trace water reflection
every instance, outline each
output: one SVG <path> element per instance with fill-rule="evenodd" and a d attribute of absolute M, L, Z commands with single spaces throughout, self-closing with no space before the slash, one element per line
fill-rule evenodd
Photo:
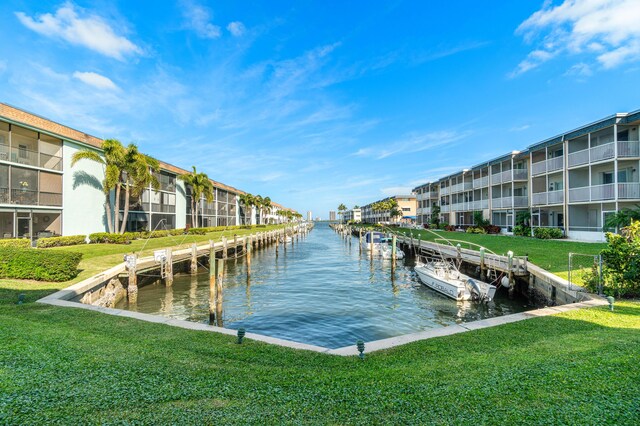
<path fill-rule="evenodd" d="M 372 259 L 360 250 L 357 238 L 346 240 L 329 229 L 326 225 L 320 224 L 309 235 L 279 246 L 278 255 L 274 246 L 252 252 L 251 273 L 249 278 L 245 258 L 226 261 L 224 280 L 224 297 L 220 319 L 226 327 L 236 329 L 244 326 L 248 331 L 333 348 L 352 344 L 359 338 L 369 341 L 464 322 L 522 311 L 526 309 L 522 300 L 511 301 L 500 292 L 494 301 L 486 306 L 473 303 L 457 303 L 421 285 L 414 274 L 410 257 L 400 262 L 393 268 L 390 260 Z M 140 288 L 136 311 L 208 323 L 209 289 L 209 272 L 202 267 L 197 275 L 176 275 L 172 287 L 167 287 L 161 282 Z M 118 307 L 126 308 L 126 301 Z"/>

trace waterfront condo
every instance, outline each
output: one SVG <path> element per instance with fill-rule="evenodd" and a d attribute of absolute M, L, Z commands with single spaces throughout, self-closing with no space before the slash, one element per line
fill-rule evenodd
<path fill-rule="evenodd" d="M 0 238 L 37 238 L 61 235 L 82 235 L 107 231 L 104 207 L 105 197 L 102 191 L 104 172 L 101 165 L 91 161 L 80 161 L 71 167 L 72 155 L 80 150 L 89 149 L 101 153 L 102 140 L 39 116 L 0 102 Z M 126 231 L 185 228 L 191 221 L 191 189 L 176 177 L 189 172 L 161 161 L 161 169 L 156 176 L 160 184 L 159 190 L 147 189 L 137 198 L 131 197 Z M 283 206 L 273 203 L 271 209 L 258 212 L 255 208 L 245 209 L 238 199 L 243 191 L 213 180 L 214 198 L 210 203 L 203 199 L 199 213 L 199 222 L 203 227 L 278 222 L 283 220 L 277 213 Z M 122 193 L 119 215 L 123 217 L 124 197 Z"/>
<path fill-rule="evenodd" d="M 640 146 L 638 128 L 640 124 L 640 111 L 628 113 L 619 113 L 531 145 L 527 149 L 510 153 L 415 188 L 418 206 L 417 219 L 419 224 L 429 224 L 434 204 L 440 207 L 439 220 L 457 226 L 474 225 L 473 212 L 482 211 L 484 218 L 511 233 L 518 211 L 529 211 L 531 227 L 552 227 L 561 229 L 567 237 L 580 240 L 603 241 L 607 216 L 625 208 L 632 208 L 640 202 Z"/>

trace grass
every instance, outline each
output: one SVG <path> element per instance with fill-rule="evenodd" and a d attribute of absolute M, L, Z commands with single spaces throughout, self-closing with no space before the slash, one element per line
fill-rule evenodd
<path fill-rule="evenodd" d="M 618 302 L 613 313 L 604 308 L 585 309 L 457 335 L 433 339 L 367 355 L 364 363 L 356 357 L 344 358 L 272 346 L 253 341 L 238 346 L 230 336 L 187 330 L 81 310 L 28 303 L 20 306 L 6 303 L 0 306 L 0 424 L 300 424 L 599 424 L 640 425 L 640 368 L 637 349 L 640 344 L 640 303 Z"/>
<path fill-rule="evenodd" d="M 51 293 L 88 278 L 122 262 L 124 254 L 135 252 L 142 256 L 152 255 L 154 250 L 171 246 L 177 248 L 189 247 L 194 242 L 200 243 L 211 240 L 218 241 L 224 236 L 232 239 L 234 234 L 241 236 L 253 233 L 276 229 L 281 229 L 284 225 L 270 225 L 264 228 L 240 229 L 225 231 L 218 231 L 202 235 L 173 236 L 144 240 L 135 240 L 126 245 L 106 244 L 95 244 L 49 248 L 43 250 L 79 251 L 83 253 L 83 258 L 79 265 L 80 273 L 75 279 L 66 282 L 58 283 L 24 280 L 0 279 L 0 305 L 3 300 L 16 300 L 18 293 L 25 293 L 29 301 L 34 301 Z"/>
<path fill-rule="evenodd" d="M 472 234 L 457 232 L 437 231 L 436 234 L 442 238 L 464 241 L 480 245 L 500 255 L 504 255 L 509 251 L 513 251 L 516 256 L 528 255 L 529 261 L 553 273 L 566 279 L 568 268 L 568 253 L 579 253 L 593 255 L 599 254 L 601 250 L 606 247 L 606 243 L 593 243 L 562 240 L 544 240 L 527 237 L 521 237 L 500 235 Z M 407 235 L 412 232 L 416 239 L 419 233 L 423 241 L 435 241 L 438 237 L 426 230 L 420 230 L 398 229 Z M 580 266 L 585 266 L 591 261 L 586 258 L 579 258 Z"/>

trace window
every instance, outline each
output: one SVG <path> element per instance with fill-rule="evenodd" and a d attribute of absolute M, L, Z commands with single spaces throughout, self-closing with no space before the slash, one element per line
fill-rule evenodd
<path fill-rule="evenodd" d="M 613 182 L 613 172 L 602 172 L 601 174 L 602 184 L 612 184 Z"/>

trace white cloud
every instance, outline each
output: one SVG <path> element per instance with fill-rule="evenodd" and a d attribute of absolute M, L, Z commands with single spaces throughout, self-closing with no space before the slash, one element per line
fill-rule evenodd
<path fill-rule="evenodd" d="M 393 186 L 391 187 L 381 188 L 380 191 L 383 195 L 387 196 L 402 195 L 407 195 L 411 194 L 413 188 L 409 186 Z"/>
<path fill-rule="evenodd" d="M 593 72 L 588 64 L 582 62 L 574 65 L 565 72 L 564 76 L 573 76 L 583 78 L 591 76 Z"/>
<path fill-rule="evenodd" d="M 378 160 L 384 159 L 391 156 L 402 154 L 408 154 L 421 152 L 445 145 L 453 144 L 469 136 L 470 132 L 463 132 L 445 131 L 437 131 L 422 133 L 413 133 L 400 140 L 394 141 L 376 146 L 360 149 L 351 155 L 357 156 L 372 157 Z"/>
<path fill-rule="evenodd" d="M 232 22 L 227 25 L 227 29 L 233 36 L 237 37 L 241 36 L 245 33 L 246 29 L 242 22 L 238 21 L 233 21 L 235 22 Z"/>
<path fill-rule="evenodd" d="M 81 72 L 77 71 L 73 73 L 73 77 L 87 84 L 95 87 L 99 89 L 113 90 L 117 90 L 118 86 L 109 78 L 101 75 L 94 72 Z"/>
<path fill-rule="evenodd" d="M 183 4 L 183 15 L 185 19 L 187 27 L 195 32 L 200 38 L 213 39 L 221 37 L 221 28 L 218 26 L 211 23 L 211 14 L 209 10 L 203 6 L 202 6 L 190 1 L 185 1 Z"/>
<path fill-rule="evenodd" d="M 531 126 L 528 124 L 523 124 L 525 125 L 515 126 L 509 129 L 510 131 L 514 132 L 518 132 L 526 130 L 530 128 Z"/>
<path fill-rule="evenodd" d="M 48 13 L 32 18 L 21 12 L 15 13 L 20 22 L 29 29 L 48 37 L 61 39 L 75 45 L 80 45 L 100 53 L 106 56 L 121 60 L 127 55 L 142 54 L 142 49 L 123 36 L 116 34 L 113 28 L 100 17 L 96 15 L 87 15 L 80 17 L 73 3 L 66 3 L 53 14 Z"/>
<path fill-rule="evenodd" d="M 516 68 L 509 76 L 514 77 L 537 67 L 560 54 L 582 55 L 596 55 L 595 59 L 603 68 L 608 69 L 620 66 L 626 63 L 640 60 L 640 25 L 640 0 L 564 0 L 562 4 L 555 6 L 547 0 L 541 9 L 533 14 L 518 27 L 516 33 L 523 35 L 526 41 L 538 45 Z"/>

